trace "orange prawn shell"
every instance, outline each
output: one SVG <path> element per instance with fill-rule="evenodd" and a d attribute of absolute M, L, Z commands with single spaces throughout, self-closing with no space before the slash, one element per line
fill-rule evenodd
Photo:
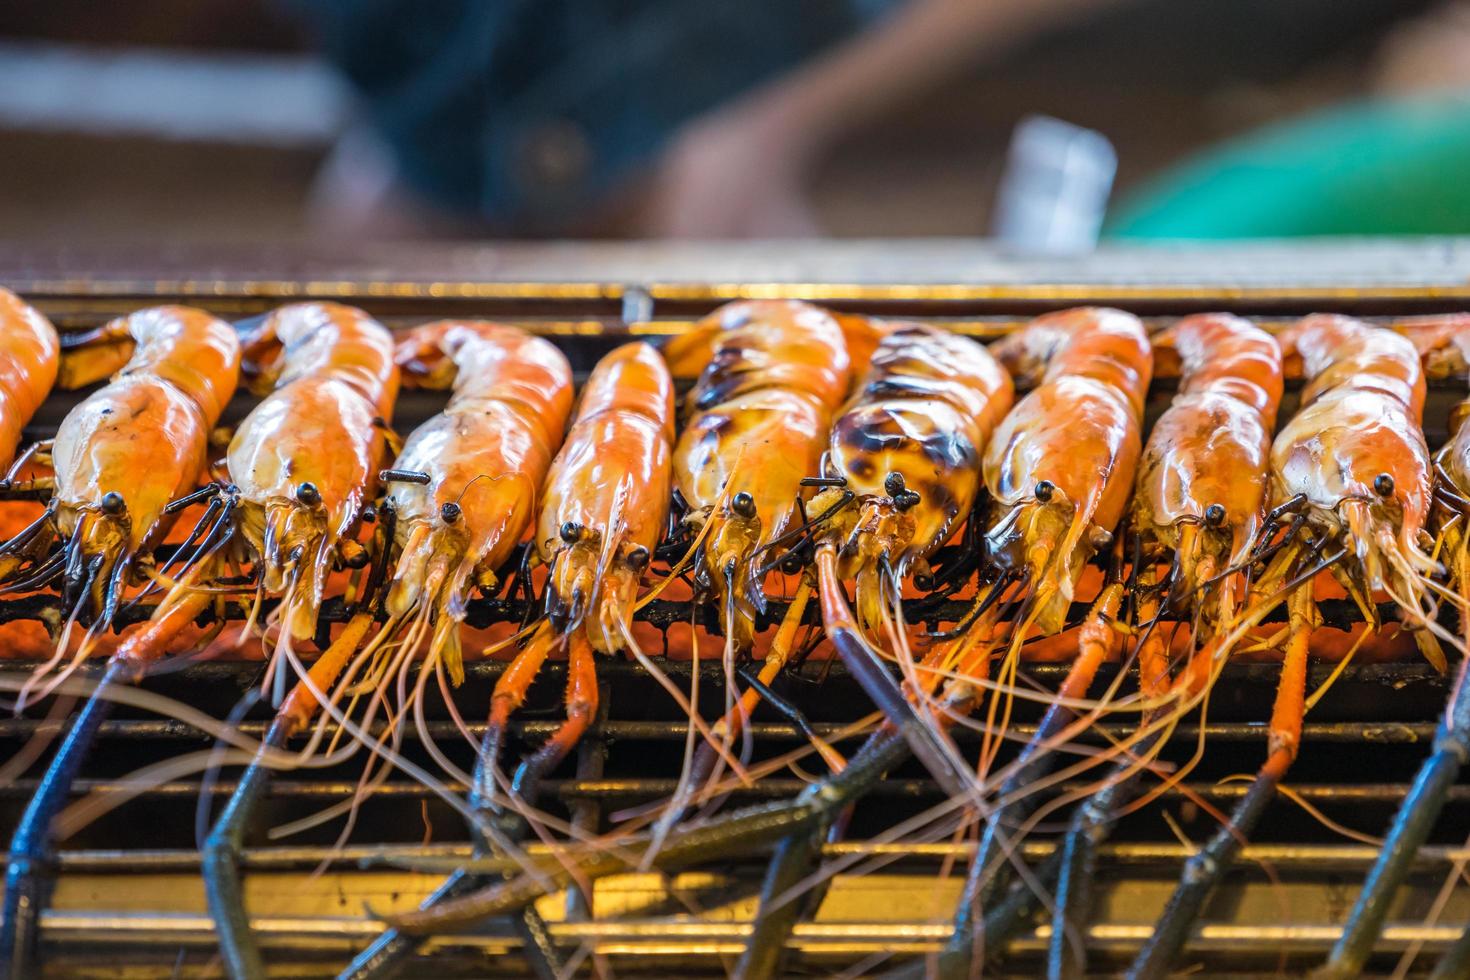
<path fill-rule="evenodd" d="M 1470 374 L 1470 314 L 1460 313 L 1400 319 L 1391 328 L 1409 339 L 1419 353 L 1426 377 L 1432 381 L 1463 380 Z M 1451 411 L 1448 421 L 1450 440 L 1435 456 L 1453 484 L 1452 490 L 1462 496 L 1470 492 L 1470 428 L 1463 423 L 1470 414 L 1470 398 L 1457 404 Z"/>
<path fill-rule="evenodd" d="M 390 332 L 361 310 L 333 303 L 298 303 L 279 308 L 265 318 L 246 339 L 246 360 L 258 373 L 257 386 L 275 386 L 237 428 L 226 459 L 230 480 L 240 489 L 239 524 L 244 540 L 259 558 L 261 589 L 283 597 L 281 636 L 303 641 L 315 632 L 317 613 L 338 546 L 353 530 L 375 488 L 387 445 L 387 428 L 398 389 L 398 372 Z M 307 484 L 314 489 L 314 498 L 304 496 Z"/>
<path fill-rule="evenodd" d="M 1142 409 L 1152 371 L 1152 350 L 1139 319 L 1116 309 L 1081 308 L 1040 316 L 1027 327 L 991 346 L 991 351 L 1021 384 L 1037 384 L 1001 422 L 987 449 L 983 471 L 987 487 L 1000 506 L 1015 506 L 1030 498 L 1039 482 L 1049 482 L 1081 507 L 1090 503 L 1091 524 L 1110 531 L 1123 516 L 1140 450 Z"/>
<path fill-rule="evenodd" d="M 252 388 L 262 394 L 282 391 L 301 379 L 328 376 L 351 388 L 375 407 L 379 418 L 390 421 L 400 381 L 391 333 L 361 309 L 331 302 L 310 302 L 285 305 L 270 313 L 245 341 L 245 363 L 254 377 Z"/>
<path fill-rule="evenodd" d="M 1402 529 L 1407 535 L 1422 527 L 1429 507 L 1431 465 L 1421 426 L 1426 383 L 1415 346 L 1398 334 L 1343 316 L 1316 315 L 1307 317 L 1281 335 L 1282 347 L 1299 353 L 1308 382 L 1302 394 L 1302 408 L 1279 432 L 1272 449 L 1273 488 L 1277 502 L 1302 493 L 1314 507 L 1330 511 L 1347 498 L 1368 501 L 1375 507 L 1393 505 L 1402 512 Z M 1374 491 L 1375 481 L 1385 473 L 1393 480 L 1394 491 L 1385 499 Z"/>
<path fill-rule="evenodd" d="M 845 396 L 850 382 L 849 362 L 840 326 L 825 310 L 795 301 L 753 301 L 729 304 L 707 318 L 720 326 L 712 358 L 686 401 L 691 416 L 675 450 L 675 482 L 689 505 L 696 510 L 713 508 L 719 500 L 745 491 L 753 495 L 760 523 L 759 541 L 777 537 L 791 520 L 802 478 L 816 475 L 832 415 Z"/>
<path fill-rule="evenodd" d="M 710 363 L 724 327 L 718 314 L 706 317 L 681 334 L 671 337 L 662 343 L 660 350 L 673 377 L 681 380 L 697 378 Z M 855 376 L 867 371 L 871 355 L 886 334 L 896 325 L 892 322 L 858 314 L 826 311 L 837 323 L 843 334 L 851 373 Z"/>
<path fill-rule="evenodd" d="M 241 352 L 234 328 L 202 311 L 184 307 L 160 307 L 140 311 L 106 326 L 103 332 L 128 334 L 135 345 L 132 356 L 112 381 L 68 413 L 58 430 L 52 454 L 62 531 L 70 530 L 70 512 L 94 509 L 108 492 L 120 493 L 126 505 L 130 549 L 139 551 L 163 529 L 165 506 L 195 488 L 207 463 L 209 434 L 236 388 Z"/>
<path fill-rule="evenodd" d="M 1423 370 L 1428 379 L 1438 381 L 1454 379 L 1461 380 L 1470 372 L 1470 312 L 1402 318 L 1391 323 L 1391 329 L 1407 338 L 1414 346 L 1420 357 Z"/>
<path fill-rule="evenodd" d="M 360 310 L 334 303 L 300 303 L 274 310 L 246 342 L 246 359 L 258 368 L 258 381 L 274 387 L 240 425 L 230 444 L 227 457 L 230 476 L 248 502 L 264 507 L 274 502 L 293 507 L 300 484 L 309 483 L 317 488 L 332 536 L 347 534 L 374 488 L 386 446 L 385 430 L 398 389 L 398 369 L 394 361 L 392 338 L 387 329 Z"/>
<path fill-rule="evenodd" d="M 554 619 L 575 609 L 579 593 L 591 607 L 586 618 L 587 636 L 595 650 L 610 654 L 625 646 L 619 621 L 628 626 L 639 582 L 666 527 L 671 496 L 674 399 L 672 379 L 660 355 L 645 343 L 632 343 L 615 350 L 599 361 L 585 387 L 577 416 L 549 475 L 539 518 L 536 548 L 541 559 L 553 567 L 548 586 L 548 608 Z M 568 543 L 561 532 L 567 524 L 581 529 L 581 538 Z"/>
<path fill-rule="evenodd" d="M 696 509 L 714 509 L 718 502 L 744 492 L 753 497 L 760 529 L 757 541 L 762 543 L 780 535 L 792 520 L 802 478 L 818 474 L 831 412 L 804 393 L 779 388 L 742 394 L 710 411 L 699 413 L 683 432 L 674 456 L 674 479 L 686 501 Z"/>
<path fill-rule="evenodd" d="M 1036 385 L 1001 422 L 989 444 L 981 471 L 999 513 L 986 534 L 994 563 L 1022 575 L 1034 600 L 1032 622 L 1043 634 L 1059 631 L 1088 558 L 1109 541 L 1132 491 L 1141 444 L 1141 413 L 1152 369 L 1152 350 L 1141 322 L 1129 314 L 1112 309 L 1082 308 L 1045 315 L 990 348 L 1021 385 Z"/>
<path fill-rule="evenodd" d="M 652 550 L 659 542 L 667 520 L 672 475 L 671 448 L 674 426 L 674 398 L 672 378 L 658 353 L 646 343 L 632 343 L 616 349 L 599 362 L 585 386 L 577 416 L 547 480 L 539 521 L 537 548 L 543 560 L 550 561 L 562 545 L 560 530 L 568 521 L 607 534 L 609 517 L 622 496 L 619 513 L 625 550 L 640 547 Z"/>
<path fill-rule="evenodd" d="M 457 534 L 466 536 L 464 547 L 474 566 L 491 572 L 505 562 L 534 518 L 537 495 L 563 435 L 573 399 L 572 371 L 565 357 L 554 344 L 513 327 L 478 321 L 442 321 L 412 330 L 399 345 L 399 358 L 406 363 L 430 346 L 442 352 L 454 364 L 452 397 L 443 411 L 415 429 L 406 441 L 394 467 L 428 473 L 429 484 L 394 483 L 388 496 L 398 511 L 400 537 L 411 534 L 414 522 L 443 526 L 442 507 L 457 504 L 461 515 L 451 524 Z"/>
<path fill-rule="evenodd" d="M 1154 338 L 1155 349 L 1176 351 L 1181 367 L 1180 391 L 1155 424 L 1141 457 L 1134 500 L 1134 525 L 1149 531 L 1171 548 L 1178 546 L 1182 521 L 1202 522 L 1208 507 L 1222 505 L 1230 535 L 1230 564 L 1240 557 L 1258 532 L 1265 507 L 1266 480 L 1272 433 L 1283 390 L 1282 357 L 1276 339 L 1244 319 L 1224 314 L 1202 314 L 1186 318 Z"/>
<path fill-rule="evenodd" d="M 8 467 L 13 460 L 24 428 L 48 395 L 57 378 L 60 357 L 58 335 L 49 320 L 10 291 L 0 288 L 0 465 Z"/>
<path fill-rule="evenodd" d="M 833 426 L 828 455 L 828 469 L 847 480 L 847 488 L 862 497 L 889 500 L 885 481 L 892 472 L 903 476 L 906 489 L 918 494 L 918 502 L 906 512 L 905 523 L 912 523 L 906 557 L 924 556 L 943 544 L 976 501 L 980 480 L 980 458 L 993 430 L 1012 405 L 1015 390 L 1008 374 L 983 346 L 945 330 L 921 324 L 896 324 L 871 353 L 869 368 L 855 395 Z"/>

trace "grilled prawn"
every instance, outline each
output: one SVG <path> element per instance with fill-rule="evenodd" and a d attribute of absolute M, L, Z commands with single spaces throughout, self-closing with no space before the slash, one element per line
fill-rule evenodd
<path fill-rule="evenodd" d="M 717 601 L 730 652 L 749 650 L 753 641 L 756 616 L 763 607 L 763 566 L 752 559 L 796 524 L 803 479 L 816 474 L 832 416 L 847 392 L 850 379 L 849 362 L 840 328 L 827 312 L 800 302 L 731 303 L 702 322 L 699 330 L 713 333 L 713 356 L 687 399 L 689 416 L 674 451 L 674 483 L 689 509 L 683 520 L 704 535 L 696 561 L 695 582 L 701 592 Z"/>
<path fill-rule="evenodd" d="M 658 352 L 644 343 L 620 346 L 600 361 L 584 388 L 577 416 L 545 484 L 535 538 L 536 556 L 549 570 L 544 621 L 496 687 L 485 748 L 492 763 L 508 717 L 524 699 L 530 679 L 553 647 L 569 650 L 568 721 L 519 770 L 513 782 L 521 793 L 563 758 L 584 732 L 596 711 L 597 690 L 593 652 L 611 655 L 635 647 L 630 628 L 635 598 L 668 520 L 674 411 L 672 380 Z"/>
<path fill-rule="evenodd" d="M 492 695 L 489 720 L 472 779 L 472 803 L 487 809 L 495 798 L 495 773 L 506 725 L 550 652 L 564 649 L 568 654 L 567 720 L 543 746 L 523 761 L 512 781 L 512 794 L 534 803 L 539 777 L 563 759 L 591 722 L 598 706 L 594 650 L 609 654 L 634 645 L 629 631 L 635 595 L 668 517 L 673 407 L 672 383 L 656 351 L 644 344 L 629 344 L 611 353 L 598 364 L 584 388 L 576 419 L 544 482 L 531 555 L 550 569 L 545 592 L 545 618 L 500 678 Z M 411 944 L 389 932 L 358 958 L 369 976 Z M 464 875 L 450 879 L 442 893 L 459 893 L 484 883 L 480 877 Z M 566 416 L 565 408 L 556 416 L 558 442 Z M 533 934 L 542 927 L 534 921 L 528 924 Z"/>
<path fill-rule="evenodd" d="M 7 545 L 10 556 L 29 556 L 35 563 L 12 588 L 35 588 L 60 577 L 71 619 L 90 610 L 94 621 L 70 666 L 50 682 L 53 686 L 87 656 L 90 638 L 111 623 L 129 576 L 149 564 L 152 549 L 170 525 L 175 505 L 197 486 L 206 469 L 209 434 L 235 390 L 241 352 L 234 328 L 201 311 L 182 307 L 162 307 L 141 311 L 69 340 L 60 376 L 64 386 L 80 386 L 112 374 L 112 380 L 66 415 L 50 448 L 52 497 L 45 516 Z M 111 683 L 140 674 L 163 648 L 158 644 L 137 642 L 170 624 L 174 633 L 206 606 L 203 602 L 182 622 L 175 623 L 165 610 L 125 640 L 112 657 L 95 692 L 74 723 L 31 800 L 12 839 L 0 939 L 0 974 L 30 975 L 39 913 L 46 902 L 50 876 L 43 873 L 52 821 L 66 799 L 76 772 L 110 706 L 104 694 Z M 46 672 L 60 664 L 65 652 L 70 619 L 52 660 L 39 669 Z M 54 533 L 67 542 L 52 558 L 41 558 Z"/>
<path fill-rule="evenodd" d="M 434 665 L 443 662 L 457 683 L 462 674 L 459 630 L 472 589 L 494 587 L 496 571 L 509 559 L 531 520 L 536 494 L 562 433 L 572 397 L 570 367 L 554 345 L 514 328 L 485 322 L 440 321 L 412 330 L 399 344 L 395 355 L 410 383 L 433 388 L 454 387 L 448 406 L 409 435 L 394 465 L 380 474 L 392 486 L 382 508 L 400 553 L 384 604 L 390 620 L 367 647 L 375 650 L 410 627 L 396 654 L 380 668 L 380 686 L 406 669 L 431 628 L 417 699 Z M 298 685 L 281 709 L 263 747 L 207 841 L 204 852 L 209 898 L 226 964 L 236 976 L 256 976 L 264 967 L 249 931 L 238 874 L 238 854 L 250 816 L 268 773 L 261 758 L 309 723 L 323 695 L 356 657 L 344 683 L 354 681 L 364 659 L 358 648 L 371 625 L 370 613 L 356 615 L 309 672 L 311 685 Z M 366 411 L 385 412 L 391 407 L 391 392 L 380 389 L 379 400 L 354 406 L 361 437 L 348 456 L 349 483 L 334 485 L 332 498 L 316 489 L 322 499 L 347 500 L 350 486 L 371 487 L 380 447 L 368 444 L 376 426 Z M 361 350 L 370 379 L 392 377 L 393 355 L 383 361 L 379 338 L 369 331 Z M 388 726 L 395 750 L 402 723 Z M 329 516 L 327 527 L 347 527 Z M 316 548 L 327 547 L 329 539 L 319 536 Z M 400 723 L 409 705 L 401 705 Z"/>
<path fill-rule="evenodd" d="M 392 469 L 382 474 L 392 485 L 386 500 L 395 516 L 400 556 L 386 599 L 387 613 L 396 622 L 415 614 L 426 624 L 433 613 L 435 621 L 430 656 L 442 660 L 456 684 L 463 676 L 458 630 L 474 588 L 492 590 L 499 584 L 496 577 L 530 527 L 549 466 L 562 441 L 573 398 L 571 370 L 564 355 L 551 343 L 513 327 L 483 322 L 443 321 L 415 329 L 398 347 L 406 377 L 418 387 L 454 390 L 447 408 L 410 434 Z"/>
<path fill-rule="evenodd" d="M 1430 753 L 1401 805 L 1340 936 L 1318 977 L 1349 977 L 1359 975 L 1376 943 L 1391 902 L 1409 872 L 1413 859 L 1427 838 L 1470 751 L 1470 659 L 1462 659 Z M 1436 553 L 1444 557 L 1450 584 L 1460 599 L 1463 640 L 1470 641 L 1470 548 L 1465 523 L 1470 514 L 1470 403 L 1470 399 L 1457 405 L 1450 418 L 1450 441 L 1436 454 L 1431 525 L 1436 537 Z M 1462 314 L 1402 322 L 1394 326 L 1417 346 L 1426 375 L 1433 380 L 1463 379 L 1470 375 L 1470 316 Z M 1435 977 L 1460 976 L 1470 969 L 1470 936 L 1469 932 L 1445 956 L 1434 972 Z"/>
<path fill-rule="evenodd" d="M 234 329 L 206 313 L 182 307 L 158 307 L 115 320 L 93 331 L 68 336 L 59 378 L 62 388 L 78 388 L 112 375 L 112 381 L 67 414 L 53 440 L 27 452 L 50 464 L 55 476 L 30 482 L 52 494 L 46 515 L 6 544 L 7 570 L 24 560 L 31 562 L 22 581 L 9 583 L 12 589 L 32 589 L 62 578 L 64 599 L 73 617 L 87 611 L 97 614 L 99 627 L 109 624 L 123 586 L 172 523 L 170 505 L 196 488 L 207 461 L 208 434 L 233 394 L 238 378 L 240 352 Z M 46 556 L 57 536 L 67 541 L 61 552 Z"/>
<path fill-rule="evenodd" d="M 1185 318 L 1153 338 L 1156 361 L 1178 358 L 1180 391 L 1154 425 L 1142 453 L 1130 516 L 1131 532 L 1136 542 L 1134 580 L 1142 620 L 1138 648 L 1140 687 L 1146 695 L 1162 703 L 1173 685 L 1163 631 L 1151 628 L 1161 614 L 1192 624 L 1195 649 L 1208 645 L 1241 611 L 1240 575 L 1228 573 L 1246 561 L 1264 523 L 1266 479 L 1272 432 L 1283 391 L 1282 357 L 1277 340 L 1244 319 L 1222 314 L 1203 314 Z M 1146 759 L 1164 731 L 1160 724 L 1150 733 L 1153 712 L 1146 709 L 1132 757 L 1119 763 L 1099 791 L 1075 809 L 1065 842 L 1055 896 L 1049 968 L 1053 976 L 1076 976 L 1085 971 L 1085 947 L 1073 941 L 1088 920 L 1092 858 L 1122 806 L 1132 795 Z M 1211 666 L 1211 657 L 1204 651 L 1179 686 L 1188 691 Z M 1157 571 L 1161 565 L 1169 570 L 1160 580 Z"/>
<path fill-rule="evenodd" d="M 1299 353 L 1306 382 L 1300 411 L 1277 435 L 1270 454 L 1271 513 L 1263 537 L 1276 534 L 1278 520 L 1289 516 L 1291 522 L 1279 541 L 1254 586 L 1252 600 L 1212 655 L 1225 656 L 1232 641 L 1285 599 L 1289 616 L 1281 679 L 1269 724 L 1268 757 L 1228 822 L 1186 865 L 1181 882 L 1129 974 L 1137 979 L 1165 976 L 1209 894 L 1269 802 L 1296 755 L 1302 728 L 1309 637 L 1317 622 L 1310 584 L 1318 573 L 1329 568 L 1374 628 L 1379 624 L 1373 593 L 1384 592 L 1400 607 L 1426 657 L 1444 670 L 1445 661 L 1433 631 L 1430 574 L 1437 566 L 1419 547 L 1431 501 L 1431 461 L 1421 428 L 1425 383 L 1417 351 L 1404 337 L 1343 316 L 1317 315 L 1304 318 L 1279 338 L 1284 351 Z"/>
<path fill-rule="evenodd" d="M 361 310 L 332 303 L 304 303 L 285 306 L 268 315 L 245 339 L 245 361 L 254 368 L 253 390 L 269 393 L 237 428 L 225 459 L 231 488 L 222 510 L 235 513 L 245 555 L 257 563 L 260 593 L 283 598 L 275 614 L 279 632 L 278 650 L 313 636 L 327 576 L 337 560 L 360 566 L 363 552 L 352 537 L 377 486 L 377 474 L 389 445 L 389 427 L 400 381 L 389 332 Z M 278 701 L 284 692 L 284 666 L 275 656 L 271 667 Z"/>
<path fill-rule="evenodd" d="M 830 485 L 809 506 L 819 522 L 813 532 L 819 592 L 827 633 L 848 661 L 885 670 L 872 652 L 897 640 L 895 654 L 914 683 L 914 665 L 905 645 L 900 583 L 951 537 L 975 508 L 980 488 L 980 462 L 992 432 L 1012 405 L 1015 392 L 1009 376 L 982 346 L 948 331 L 920 324 L 892 324 L 873 352 L 867 373 L 832 429 L 823 480 Z M 794 901 L 766 908 L 808 873 L 812 835 L 784 842 L 769 869 L 757 923 L 736 973 L 748 977 L 771 976 L 800 907 Z M 881 680 L 895 725 L 934 725 L 934 720 L 917 717 L 883 673 Z M 758 678 L 768 686 L 786 661 L 782 645 L 774 643 Z M 858 614 L 855 618 L 840 584 L 845 577 L 855 579 Z M 747 694 L 745 713 L 755 708 L 754 687 Z"/>
<path fill-rule="evenodd" d="M 9 469 L 14 461 L 24 426 L 29 422 L 56 382 L 59 368 L 59 342 L 56 331 L 48 319 L 11 292 L 0 287 L 0 464 Z M 0 580 L 14 570 L 9 562 L 0 558 Z"/>
<path fill-rule="evenodd" d="M 549 568 L 544 618 L 528 643 L 500 677 L 493 694 L 489 721 L 471 784 L 474 804 L 487 808 L 494 797 L 494 775 L 506 726 L 550 652 L 563 648 L 568 655 L 567 718 L 557 731 L 521 764 L 512 779 L 512 793 L 533 804 L 539 779 L 563 759 L 593 721 L 599 700 L 594 653 L 613 654 L 627 649 L 646 663 L 630 630 L 635 599 L 669 516 L 674 405 L 672 380 L 659 353 L 645 343 L 632 343 L 616 349 L 599 362 L 584 387 L 577 415 L 545 482 L 534 543 L 537 558 Z M 375 975 L 416 944 L 412 938 L 390 929 L 358 956 L 348 973 L 361 978 Z M 436 894 L 435 899 L 461 895 L 490 883 L 484 875 L 456 874 Z M 433 898 L 422 914 L 433 915 Z M 537 955 L 534 941 L 527 954 Z"/>

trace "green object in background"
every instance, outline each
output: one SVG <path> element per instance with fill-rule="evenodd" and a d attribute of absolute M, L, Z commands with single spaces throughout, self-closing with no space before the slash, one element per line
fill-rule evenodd
<path fill-rule="evenodd" d="M 1119 238 L 1214 239 L 1338 235 L 1470 234 L 1470 92 L 1451 96 L 1358 105 L 1270 128 L 1230 143 L 1149 183 L 1118 207 L 1105 226 L 1105 236 Z"/>

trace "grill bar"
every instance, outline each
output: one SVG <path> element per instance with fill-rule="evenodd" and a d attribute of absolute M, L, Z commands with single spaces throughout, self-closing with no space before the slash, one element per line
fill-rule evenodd
<path fill-rule="evenodd" d="M 544 780 L 543 795 L 570 801 L 596 800 L 621 802 L 658 799 L 671 795 L 677 787 L 677 779 L 582 779 Z M 1327 784 L 1297 783 L 1289 787 L 1297 796 L 1315 803 L 1347 806 L 1364 803 L 1396 805 L 1408 793 L 1408 783 Z M 290 779 L 271 791 L 277 799 L 339 799 L 351 796 L 357 787 L 356 781 Z M 928 779 L 885 779 L 868 792 L 872 798 L 930 799 L 944 797 L 943 790 Z M 787 799 L 808 786 L 804 780 L 767 777 L 750 786 L 737 786 L 728 791 L 731 797 L 745 799 Z M 1247 785 L 1187 782 L 1162 791 L 1163 799 L 1203 798 L 1218 801 L 1233 801 L 1244 795 Z M 232 780 L 218 780 L 204 790 L 194 782 L 167 782 L 138 793 L 141 798 L 197 797 L 202 793 L 225 799 L 237 788 Z M 415 782 L 388 781 L 373 793 L 381 798 L 431 799 L 435 793 Z M 115 780 L 76 779 L 72 796 L 124 791 Z M 16 780 L 0 788 L 0 798 L 28 798 L 38 785 L 36 780 Z M 1454 786 L 1447 797 L 1452 804 L 1470 801 L 1470 786 Z M 1082 791 L 1095 784 L 1088 782 L 1060 783 L 1057 788 L 1063 793 Z M 442 784 L 455 793 L 467 793 L 466 785 L 447 780 Z"/>
<path fill-rule="evenodd" d="M 1398 722 L 1378 723 L 1330 722 L 1305 724 L 1303 738 L 1308 743 L 1428 745 L 1437 727 L 1433 722 Z M 183 721 L 135 719 L 104 721 L 99 734 L 104 738 L 173 741 L 198 741 L 206 735 Z M 607 721 L 590 728 L 588 734 L 619 741 L 684 742 L 687 723 L 675 721 Z M 1265 722 L 1216 722 L 1207 724 L 1181 723 L 1172 732 L 1173 741 L 1191 742 L 1199 739 L 1257 743 L 1269 735 Z M 29 738 L 43 729 L 59 735 L 70 728 L 70 721 L 54 724 L 31 718 L 0 718 L 0 738 Z M 755 739 L 789 743 L 805 741 L 805 736 L 788 722 L 753 722 L 748 727 Z M 1126 724 L 1106 722 L 1094 725 L 1077 740 L 1092 744 L 1103 744 L 1132 734 L 1136 729 Z M 512 721 L 506 728 L 513 734 L 534 739 L 548 737 L 561 723 L 554 721 Z M 866 733 L 853 733 L 851 725 L 815 721 L 810 728 L 828 741 L 857 741 Z M 461 729 L 450 721 L 429 721 L 424 727 L 435 740 L 459 735 Z M 241 733 L 255 740 L 262 737 L 269 726 L 267 722 L 247 721 L 236 726 Z M 1029 739 L 1039 728 L 1035 723 L 1016 723 L 1007 728 L 1019 740 Z M 952 735 L 959 744 L 975 743 L 981 737 L 970 728 L 956 730 Z M 482 723 L 467 723 L 466 728 L 473 736 L 483 736 L 487 726 Z M 362 728 L 373 736 L 386 730 L 380 721 Z M 418 739 L 420 730 L 411 726 L 404 733 L 408 740 Z M 329 738 L 339 731 L 334 722 L 323 726 Z"/>
<path fill-rule="evenodd" d="M 599 952 L 663 956 L 738 954 L 751 930 L 749 923 L 589 922 L 548 922 L 553 939 L 564 946 L 592 942 Z M 110 943 L 218 945 L 214 927 L 208 917 L 195 915 L 107 915 L 49 912 L 42 919 L 43 934 L 48 941 L 74 943 L 103 941 Z M 950 937 L 951 925 L 938 923 L 890 925 L 879 923 L 800 923 L 794 929 L 792 948 L 834 956 L 891 952 L 916 953 L 935 951 Z M 1191 947 L 1199 951 L 1258 952 L 1263 945 L 1279 951 L 1325 952 L 1342 932 L 1335 925 L 1239 926 L 1212 923 L 1198 929 Z M 340 917 L 285 918 L 253 917 L 252 927 L 266 945 L 289 945 L 292 940 L 331 943 L 344 950 L 378 934 L 382 925 L 371 920 Z M 1441 951 L 1461 936 L 1460 927 L 1393 923 L 1383 930 L 1383 947 L 1394 951 L 1420 944 L 1424 953 Z M 1092 926 L 1088 931 L 1089 949 L 1125 951 L 1135 948 L 1152 932 L 1149 924 Z M 507 953 L 520 945 L 512 935 L 481 932 L 436 937 L 430 945 L 483 948 L 486 952 Z M 1051 929 L 1043 925 L 1015 941 L 1018 953 L 1043 951 Z"/>
<path fill-rule="evenodd" d="M 335 869 L 395 869 L 437 874 L 468 866 L 490 873 L 512 869 L 508 859 L 479 858 L 471 862 L 468 844 L 415 846 L 349 845 L 339 849 L 324 847 L 266 847 L 246 849 L 241 856 L 244 868 L 265 871 L 309 870 L 322 865 Z M 1269 864 L 1281 868 L 1328 870 L 1362 870 L 1369 866 L 1379 851 L 1375 846 L 1351 844 L 1292 844 L 1247 844 L 1240 853 L 1242 865 Z M 58 853 L 58 863 L 65 871 L 80 873 L 130 874 L 196 870 L 200 864 L 198 852 L 191 850 L 65 850 Z M 864 841 L 846 841 L 824 845 L 823 857 L 898 857 L 910 862 L 935 863 L 972 854 L 975 845 L 949 842 L 882 844 Z M 1137 842 L 1101 844 L 1098 854 L 1109 862 L 1145 866 L 1175 866 L 1194 851 L 1178 843 Z M 1432 868 L 1470 862 L 1470 847 L 1428 846 L 1416 857 L 1421 868 Z M 1056 848 L 1051 842 L 1028 841 L 1020 845 L 1020 853 L 1029 860 L 1045 860 Z M 552 853 L 544 845 L 533 843 L 524 848 L 531 857 L 544 857 Z"/>

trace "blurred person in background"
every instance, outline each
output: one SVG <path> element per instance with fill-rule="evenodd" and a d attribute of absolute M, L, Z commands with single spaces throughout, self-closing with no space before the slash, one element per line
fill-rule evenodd
<path fill-rule="evenodd" d="M 814 168 L 847 133 L 921 103 L 988 57 L 1120 0 L 438 0 L 289 0 L 324 52 L 360 93 L 365 124 L 341 140 L 317 184 L 316 219 L 325 233 L 417 234 L 444 233 L 732 238 L 807 236 L 822 233 L 808 191 Z M 1461 178 L 1470 152 L 1470 4 L 1455 1 L 1399 27 L 1382 47 L 1371 100 L 1267 127 L 1206 151 L 1146 184 L 1115 209 L 1106 231 L 1122 237 L 1211 238 L 1340 234 L 1470 232 L 1470 183 Z"/>
<path fill-rule="evenodd" d="M 447 221 L 465 231 L 569 235 L 603 234 L 718 238 L 819 235 L 806 184 L 814 166 L 844 133 L 921 100 L 986 56 L 1112 0 L 446 0 L 413 4 L 396 0 L 294 0 L 290 8 L 308 25 L 320 48 L 361 94 L 366 127 L 343 139 L 324 169 L 317 197 L 317 217 L 332 233 L 445 231 Z"/>

